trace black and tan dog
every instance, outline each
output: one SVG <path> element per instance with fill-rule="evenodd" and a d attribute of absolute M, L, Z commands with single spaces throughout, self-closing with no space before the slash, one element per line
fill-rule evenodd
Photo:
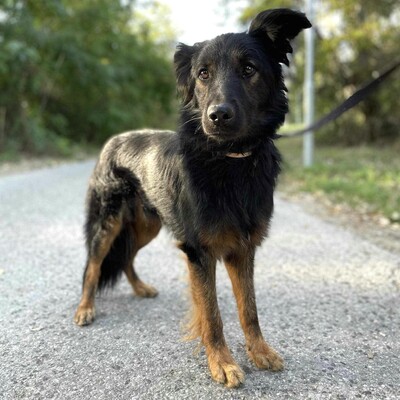
<path fill-rule="evenodd" d="M 138 296 L 154 297 L 158 291 L 140 280 L 133 267 L 133 260 L 138 251 L 155 237 L 163 224 L 174 234 L 187 258 L 194 309 L 189 329 L 191 337 L 200 337 L 205 347 L 212 378 L 232 388 L 244 381 L 244 374 L 231 355 L 224 338 L 222 322 L 217 302 L 215 279 L 216 260 L 223 260 L 229 274 L 237 302 L 240 320 L 245 335 L 248 355 L 257 367 L 277 371 L 283 368 L 283 360 L 264 340 L 258 322 L 253 279 L 255 249 L 266 236 L 273 208 L 273 192 L 279 170 L 280 157 L 273 141 L 288 109 L 280 63 L 288 64 L 287 53 L 293 51 L 289 43 L 301 30 L 312 26 L 303 13 L 285 9 L 266 10 L 255 17 L 247 33 L 225 34 L 193 46 L 179 45 L 174 56 L 178 89 L 183 98 L 180 131 L 137 131 L 120 134 L 110 139 L 102 151 L 90 181 L 88 193 L 86 232 L 88 259 L 84 275 L 82 298 L 74 319 L 78 325 L 91 324 L 95 315 L 94 299 L 96 291 L 114 283 L 123 271 Z"/>

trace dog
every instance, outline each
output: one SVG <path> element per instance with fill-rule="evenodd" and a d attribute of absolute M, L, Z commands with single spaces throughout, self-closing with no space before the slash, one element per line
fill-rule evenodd
<path fill-rule="evenodd" d="M 125 274 L 137 296 L 156 297 L 157 290 L 140 279 L 132 264 L 138 251 L 155 237 L 163 224 L 173 233 L 187 261 L 193 305 L 191 320 L 188 326 L 190 338 L 199 338 L 204 346 L 212 379 L 229 387 L 238 387 L 244 380 L 244 373 L 231 355 L 223 334 L 223 326 L 217 302 L 216 285 L 216 260 L 222 260 L 228 272 L 237 302 L 239 317 L 244 332 L 248 356 L 258 368 L 280 371 L 283 367 L 283 360 L 264 340 L 258 321 L 253 276 L 255 251 L 266 236 L 273 209 L 273 193 L 280 167 L 280 155 L 273 142 L 288 110 L 288 105 L 281 64 L 289 65 L 287 54 L 293 52 L 289 41 L 311 25 L 304 13 L 287 9 L 274 9 L 260 12 L 251 23 L 249 30 L 243 33 L 230 33 L 190 46 L 180 43 L 174 56 L 177 86 L 182 102 L 179 132 L 146 130 L 123 133 L 111 138 L 104 146 L 90 180 L 87 198 L 86 238 L 88 257 L 83 279 L 82 297 L 74 318 L 75 323 L 82 326 L 89 324 L 95 319 L 95 292 L 116 283 L 121 274 Z"/>

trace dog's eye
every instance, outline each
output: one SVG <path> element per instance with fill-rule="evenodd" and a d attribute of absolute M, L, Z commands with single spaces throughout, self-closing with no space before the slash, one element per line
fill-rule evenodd
<path fill-rule="evenodd" d="M 250 64 L 248 64 L 244 66 L 243 71 L 243 77 L 250 77 L 255 74 L 256 70 L 255 67 Z"/>
<path fill-rule="evenodd" d="M 199 78 L 202 80 L 207 80 L 209 77 L 209 73 L 207 68 L 202 68 L 199 73 Z"/>

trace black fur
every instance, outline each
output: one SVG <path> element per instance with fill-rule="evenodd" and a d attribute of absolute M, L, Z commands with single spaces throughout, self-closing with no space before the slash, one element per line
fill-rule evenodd
<path fill-rule="evenodd" d="M 289 41 L 310 24 L 303 14 L 287 10 L 271 10 L 258 15 L 247 33 L 228 34 L 191 46 L 179 44 L 174 58 L 178 90 L 182 97 L 183 104 L 178 132 L 158 131 L 134 131 L 115 136 L 105 145 L 90 182 L 88 197 L 86 233 L 89 258 L 95 254 L 98 241 L 105 229 L 104 222 L 111 216 L 123 214 L 124 225 L 102 265 L 99 289 L 115 282 L 131 256 L 133 238 L 130 225 L 135 219 L 135 200 L 138 196 L 147 213 L 155 213 L 174 235 L 190 259 L 198 259 L 205 250 L 201 240 L 202 235 L 223 235 L 227 232 L 234 232 L 245 241 L 264 226 L 267 227 L 273 211 L 273 192 L 279 171 L 280 155 L 274 144 L 277 130 L 284 121 L 288 107 L 280 62 L 288 64 L 286 53 L 291 52 Z M 226 104 L 233 116 L 217 123 L 210 118 L 210 106 Z M 233 158 L 228 154 L 250 152 L 249 157 Z"/>
<path fill-rule="evenodd" d="M 288 108 L 280 62 L 288 64 L 287 53 L 292 51 L 289 40 L 310 25 L 304 14 L 284 9 L 263 12 L 256 17 L 247 33 L 227 34 L 193 46 L 179 45 L 175 54 L 177 85 L 183 101 L 179 132 L 155 131 L 134 131 L 115 136 L 105 145 L 91 179 L 88 192 L 86 234 L 88 255 L 81 300 L 73 319 L 79 325 L 88 325 L 95 318 L 95 291 L 113 285 L 124 270 L 136 296 L 153 297 L 158 293 L 154 288 L 141 281 L 134 269 L 133 260 L 137 252 L 158 234 L 162 222 L 173 233 L 181 250 L 186 254 L 193 302 L 192 318 L 188 324 L 189 338 L 200 337 L 205 347 L 212 378 L 229 387 L 238 387 L 244 380 L 244 374 L 231 355 L 225 341 L 222 321 L 218 307 L 215 280 L 216 259 L 224 260 L 237 302 L 240 321 L 245 335 L 247 353 L 257 367 L 277 371 L 283 369 L 283 360 L 263 338 L 258 320 L 254 286 L 254 251 L 266 235 L 273 209 L 273 193 L 279 171 L 280 155 L 274 144 L 277 130 L 284 121 Z"/>

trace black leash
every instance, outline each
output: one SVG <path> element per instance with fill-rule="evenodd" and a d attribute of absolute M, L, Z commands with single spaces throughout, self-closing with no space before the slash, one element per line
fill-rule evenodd
<path fill-rule="evenodd" d="M 366 97 L 378 88 L 378 86 L 400 66 L 400 58 L 386 70 L 377 77 L 358 90 L 337 107 L 320 119 L 309 126 L 300 130 L 294 131 L 280 135 L 278 135 L 282 138 L 289 138 L 293 137 L 300 136 L 308 132 L 317 130 L 323 126 L 331 121 L 336 119 L 344 113 L 355 106 L 359 103 Z"/>

